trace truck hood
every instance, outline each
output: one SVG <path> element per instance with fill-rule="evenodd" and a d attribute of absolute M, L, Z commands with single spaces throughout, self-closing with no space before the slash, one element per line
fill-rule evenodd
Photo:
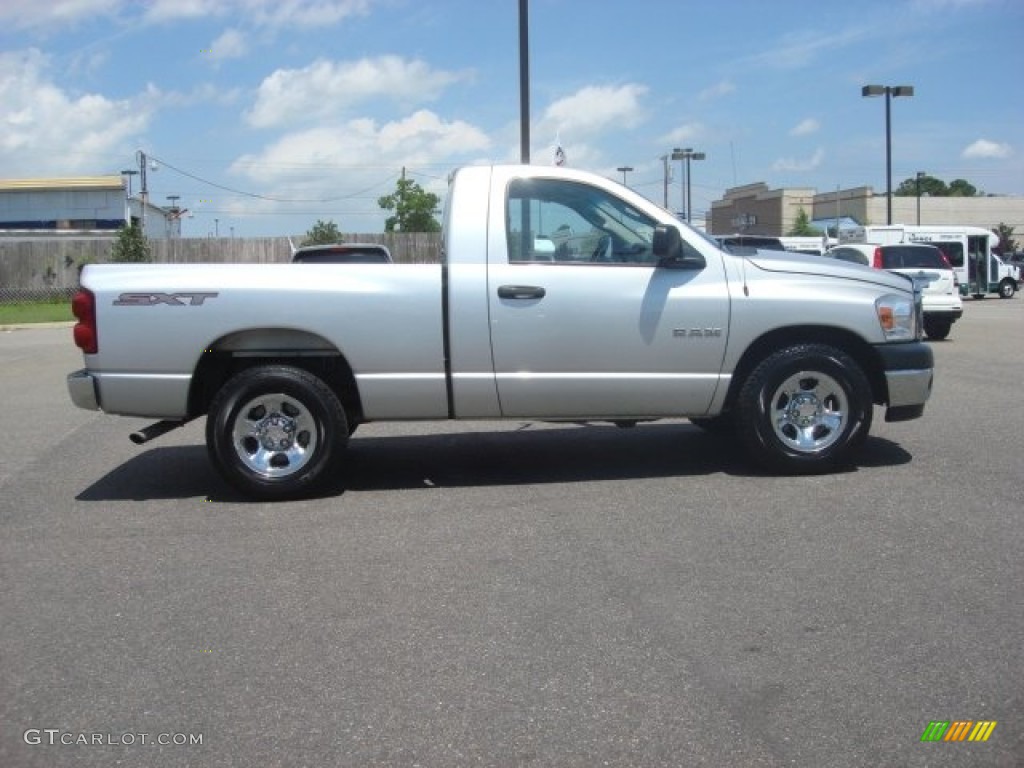
<path fill-rule="evenodd" d="M 913 292 L 913 282 L 902 275 L 879 269 L 821 256 L 784 251 L 758 250 L 744 257 L 750 264 L 764 271 L 814 275 L 867 282 L 890 289 L 909 292 Z"/>

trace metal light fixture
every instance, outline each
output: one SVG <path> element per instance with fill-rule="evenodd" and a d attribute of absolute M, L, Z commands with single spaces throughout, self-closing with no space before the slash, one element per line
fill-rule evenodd
<path fill-rule="evenodd" d="M 886 168 L 887 190 L 887 224 L 892 224 L 892 174 L 891 151 L 891 97 L 913 97 L 915 87 L 907 85 L 896 86 L 866 85 L 862 88 L 862 97 L 885 96 L 886 134 Z"/>
<path fill-rule="evenodd" d="M 691 148 L 682 149 L 674 148 L 671 157 L 672 160 L 680 160 L 683 174 L 681 181 L 681 194 L 683 198 L 683 206 L 682 211 L 683 217 L 688 223 L 691 219 L 692 209 L 691 187 L 690 180 L 690 160 L 704 160 L 707 156 L 702 152 L 696 152 Z M 682 161 L 686 161 L 684 165 Z"/>

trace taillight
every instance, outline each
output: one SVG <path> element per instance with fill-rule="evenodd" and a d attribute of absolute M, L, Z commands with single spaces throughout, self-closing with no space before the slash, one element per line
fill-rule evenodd
<path fill-rule="evenodd" d="M 883 253 L 881 247 L 874 249 L 873 260 L 873 267 L 877 269 L 883 269 Z"/>
<path fill-rule="evenodd" d="M 95 298 L 92 292 L 86 289 L 80 289 L 75 295 L 72 301 L 72 312 L 78 321 L 73 330 L 74 343 L 86 354 L 95 354 L 98 350 L 98 339 L 95 312 Z"/>

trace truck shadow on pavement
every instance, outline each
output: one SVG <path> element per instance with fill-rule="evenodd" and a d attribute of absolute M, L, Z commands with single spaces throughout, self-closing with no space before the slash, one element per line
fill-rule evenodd
<path fill-rule="evenodd" d="M 531 428 L 528 423 L 518 430 L 473 431 L 404 436 L 357 435 L 350 441 L 344 466 L 339 467 L 339 478 L 315 497 L 329 497 L 348 492 L 583 482 L 604 480 L 702 476 L 722 473 L 743 477 L 770 476 L 750 462 L 734 439 L 711 435 L 687 423 L 641 425 L 631 430 L 602 425 Z M 251 501 L 226 485 L 209 462 L 204 445 L 153 448 L 122 464 L 77 495 L 79 501 L 171 499 L 204 496 L 213 501 L 230 502 Z M 910 462 L 913 457 L 897 444 L 883 438 L 869 437 L 853 465 L 840 471 L 856 471 L 860 468 L 895 466 Z"/>

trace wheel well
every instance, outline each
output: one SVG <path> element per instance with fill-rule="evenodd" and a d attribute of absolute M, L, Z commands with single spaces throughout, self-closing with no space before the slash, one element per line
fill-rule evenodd
<path fill-rule="evenodd" d="M 734 371 L 724 405 L 724 410 L 731 410 L 740 390 L 749 375 L 759 363 L 778 350 L 799 344 L 814 343 L 826 344 L 846 352 L 861 366 L 871 386 L 873 403 L 884 404 L 888 398 L 887 385 L 881 359 L 873 347 L 855 334 L 846 330 L 827 326 L 800 326 L 775 329 L 766 333 L 754 341 L 743 354 Z"/>
<path fill-rule="evenodd" d="M 268 364 L 283 364 L 300 368 L 321 379 L 337 394 L 350 422 L 356 424 L 362 421 L 363 413 L 353 371 L 344 356 L 322 337 L 292 331 L 276 332 L 272 330 L 229 335 L 218 340 L 205 349 L 193 373 L 189 395 L 188 411 L 191 418 L 206 413 L 213 398 L 227 380 L 241 371 Z"/>

